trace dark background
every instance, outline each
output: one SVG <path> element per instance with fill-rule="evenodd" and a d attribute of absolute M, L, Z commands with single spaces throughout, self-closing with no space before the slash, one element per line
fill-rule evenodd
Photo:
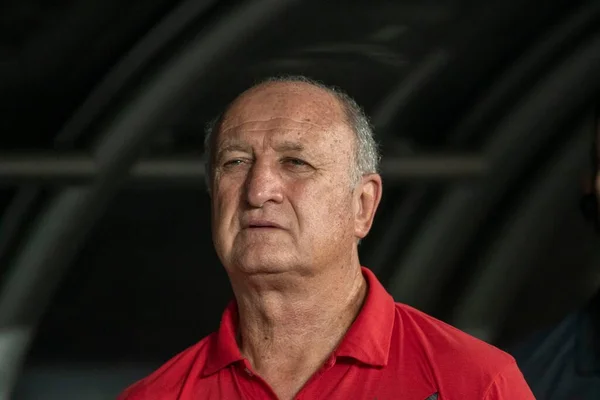
<path fill-rule="evenodd" d="M 362 263 L 372 268 L 398 301 L 404 301 L 496 345 L 505 346 L 561 319 L 564 315 L 586 303 L 599 286 L 597 237 L 579 214 L 579 199 L 593 170 L 590 157 L 595 102 L 600 84 L 600 1 L 462 1 L 458 0 L 317 2 L 313 1 L 53 1 L 15 0 L 0 5 L 0 336 L 8 338 L 0 351 L 0 367 L 11 371 L 0 383 L 0 397 L 20 378 L 20 386 L 51 395 L 54 385 L 60 398 L 79 398 L 83 386 L 95 390 L 85 398 L 111 398 L 118 389 L 214 330 L 232 291 L 211 246 L 208 198 L 202 180 L 203 126 L 239 92 L 260 78 L 281 74 L 303 74 L 343 88 L 371 115 L 384 158 L 384 197 L 372 232 L 361 246 Z M 159 164 L 148 174 L 128 172 L 137 161 Z M 22 398 L 38 398 L 24 388 Z M 180 165 L 175 171 L 165 166 L 166 161 Z M 12 342 L 15 329 L 23 343 Z M 100 145 L 111 136 L 111 145 Z"/>

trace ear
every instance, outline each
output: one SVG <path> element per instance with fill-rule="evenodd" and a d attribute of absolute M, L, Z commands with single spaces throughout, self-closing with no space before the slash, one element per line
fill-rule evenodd
<path fill-rule="evenodd" d="M 360 239 L 364 238 L 370 230 L 373 222 L 374 217 L 382 196 L 382 180 L 380 174 L 369 174 L 362 177 L 354 192 L 354 231 L 356 237 Z"/>

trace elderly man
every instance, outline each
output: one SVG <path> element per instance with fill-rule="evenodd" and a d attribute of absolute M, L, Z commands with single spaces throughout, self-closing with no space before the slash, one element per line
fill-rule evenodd
<path fill-rule="evenodd" d="M 300 77 L 268 80 L 247 90 L 231 103 L 207 136 L 209 190 L 211 194 L 213 239 L 216 251 L 230 278 L 235 298 L 224 312 L 219 330 L 173 358 L 157 371 L 126 390 L 120 400 L 163 399 L 367 399 L 371 400 L 496 399 L 525 400 L 533 397 L 512 357 L 497 349 L 403 304 L 395 303 L 370 270 L 360 267 L 357 243 L 369 233 L 382 193 L 382 181 L 377 172 L 379 157 L 368 120 L 354 101 L 346 94 Z"/>

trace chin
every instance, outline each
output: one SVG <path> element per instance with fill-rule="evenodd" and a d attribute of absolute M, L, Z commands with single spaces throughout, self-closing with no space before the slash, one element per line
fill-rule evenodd
<path fill-rule="evenodd" d="M 292 261 L 291 257 L 284 255 L 280 255 L 272 253 L 264 256 L 250 255 L 246 256 L 240 255 L 234 263 L 236 269 L 240 272 L 246 275 L 277 274 L 294 271 L 294 263 Z"/>
<path fill-rule="evenodd" d="M 239 235 L 232 244 L 230 251 L 232 264 L 238 265 L 241 269 L 250 271 L 259 270 L 266 270 L 271 271 L 279 269 L 288 264 L 295 259 L 295 251 L 294 247 L 288 238 L 282 235 Z"/>

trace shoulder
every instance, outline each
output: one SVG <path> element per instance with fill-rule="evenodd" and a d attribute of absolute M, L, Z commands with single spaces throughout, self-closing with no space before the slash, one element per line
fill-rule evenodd
<path fill-rule="evenodd" d="M 148 376 L 136 382 L 121 393 L 117 400 L 145 400 L 162 399 L 172 393 L 177 393 L 182 385 L 193 372 L 193 370 L 201 370 L 207 357 L 210 344 L 214 339 L 214 333 L 205 338 L 176 355 Z"/>
<path fill-rule="evenodd" d="M 491 386 L 498 390 L 501 386 L 522 387 L 527 387 L 513 357 L 507 353 L 446 323 L 404 304 L 396 303 L 397 322 L 396 327 L 400 331 L 403 342 L 402 347 L 410 352 L 415 361 L 428 363 L 431 373 L 436 381 L 441 382 L 454 393 L 476 392 L 480 396 L 489 391 Z M 507 383 L 507 379 L 514 381 Z"/>
<path fill-rule="evenodd" d="M 454 327 L 444 322 L 405 304 L 396 303 L 396 312 L 400 320 L 403 333 L 413 341 L 420 343 L 432 352 L 436 358 L 447 358 L 461 360 L 467 363 L 476 362 L 492 368 L 514 362 L 514 358 L 501 350 Z"/>

